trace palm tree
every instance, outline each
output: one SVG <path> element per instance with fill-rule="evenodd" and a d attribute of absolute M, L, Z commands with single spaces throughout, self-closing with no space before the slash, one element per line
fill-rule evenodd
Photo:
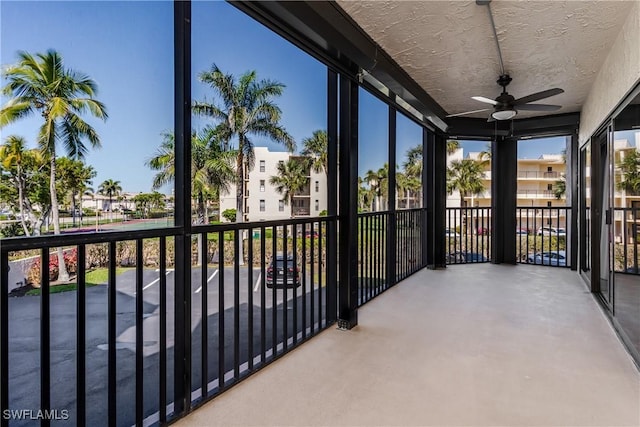
<path fill-rule="evenodd" d="M 311 137 L 303 139 L 303 150 L 301 151 L 301 155 L 311 158 L 311 167 L 316 173 L 320 173 L 322 170 L 325 174 L 328 174 L 328 143 L 327 132 L 324 130 L 315 130 Z"/>
<path fill-rule="evenodd" d="M 18 192 L 18 202 L 20 214 L 20 221 L 26 236 L 30 236 L 30 232 L 25 219 L 25 196 L 27 177 L 23 165 L 29 153 L 25 148 L 26 142 L 21 136 L 9 135 L 5 142 L 0 148 L 0 164 L 4 170 L 9 170 L 13 169 L 16 171 L 10 175 Z"/>
<path fill-rule="evenodd" d="M 272 176 L 269 180 L 270 184 L 275 186 L 276 192 L 284 197 L 284 204 L 289 204 L 291 209 L 291 217 L 295 217 L 294 212 L 293 199 L 296 193 L 303 189 L 307 184 L 308 178 L 305 163 L 295 159 L 289 159 L 288 161 L 278 163 L 277 168 L 278 175 Z"/>
<path fill-rule="evenodd" d="M 199 77 L 200 81 L 211 86 L 220 99 L 222 106 L 218 106 L 205 102 L 195 102 L 193 106 L 194 113 L 212 118 L 218 121 L 216 132 L 225 143 L 225 149 L 229 149 L 231 138 L 237 138 L 236 179 L 236 222 L 244 222 L 245 173 L 254 167 L 254 145 L 252 140 L 253 136 L 262 136 L 282 144 L 292 153 L 295 149 L 295 141 L 280 123 L 281 115 L 281 110 L 272 100 L 282 94 L 285 86 L 279 82 L 268 80 L 257 80 L 257 75 L 255 71 L 245 72 L 238 80 L 231 74 L 225 74 L 213 63 L 211 70 L 200 73 Z M 242 252 L 243 245 L 240 245 L 238 256 L 241 264 L 245 261 Z"/>
<path fill-rule="evenodd" d="M 461 146 L 459 141 L 457 140 L 447 140 L 446 143 L 446 151 L 448 156 L 454 154 L 460 147 Z"/>
<path fill-rule="evenodd" d="M 480 195 L 484 190 L 484 185 L 482 180 L 483 172 L 481 164 L 473 159 L 454 160 L 447 171 L 447 193 L 452 194 L 456 189 L 460 194 L 462 205 L 466 205 L 466 198 L 471 195 Z"/>
<path fill-rule="evenodd" d="M 224 151 L 224 147 L 213 128 L 207 127 L 198 133 L 192 132 L 191 180 L 192 188 L 192 196 L 196 199 L 197 209 L 197 224 L 205 224 L 209 221 L 206 209 L 207 200 L 216 200 L 219 196 L 220 191 L 227 191 L 234 177 L 233 163 L 236 153 L 235 151 Z M 155 156 L 148 160 L 146 164 L 152 169 L 158 171 L 154 178 L 152 189 L 156 190 L 175 179 L 175 139 L 173 133 L 168 132 L 163 134 L 163 141 Z"/>
<path fill-rule="evenodd" d="M 62 56 L 56 50 L 50 50 L 43 54 L 39 53 L 34 56 L 26 52 L 20 52 L 18 63 L 7 68 L 4 74 L 7 83 L 3 90 L 4 94 L 13 96 L 5 106 L 0 109 L 0 128 L 36 112 L 42 116 L 44 122 L 38 132 L 38 145 L 50 163 L 50 187 L 54 234 L 60 234 L 59 209 L 55 185 L 57 144 L 61 144 L 70 157 L 80 159 L 87 153 L 86 140 L 94 148 L 100 147 L 100 139 L 94 128 L 82 119 L 81 114 L 88 112 L 95 117 L 106 120 L 107 114 L 105 106 L 94 98 L 96 91 L 96 83 L 86 75 L 64 67 Z M 60 281 L 69 281 L 69 276 L 63 261 L 62 248 L 58 248 L 59 274 Z"/>
<path fill-rule="evenodd" d="M 295 143 L 293 139 L 280 123 L 281 109 L 273 102 L 273 98 L 282 95 L 285 85 L 269 80 L 257 81 L 257 75 L 255 71 L 245 72 L 238 80 L 231 74 L 225 74 L 214 64 L 210 71 L 202 72 L 199 76 L 200 81 L 209 85 L 219 97 L 222 103 L 221 107 L 205 102 L 194 102 L 193 111 L 197 114 L 211 117 L 220 121 L 215 129 L 225 142 L 228 149 L 230 141 L 233 137 L 237 137 L 236 181 L 237 211 L 236 222 L 244 222 L 244 213 L 245 173 L 247 169 L 252 169 L 254 164 L 254 146 L 252 136 L 264 136 L 283 145 L 292 153 L 295 149 Z"/>
<path fill-rule="evenodd" d="M 419 193 L 420 206 L 422 206 L 422 192 L 420 191 L 422 182 L 423 156 L 422 145 L 417 145 L 406 151 L 406 160 L 403 166 L 412 191 Z"/>
<path fill-rule="evenodd" d="M 632 150 L 632 151 L 625 153 L 624 159 L 620 162 L 619 166 L 622 173 L 622 180 L 617 185 L 618 189 L 626 191 L 630 195 L 636 195 L 640 194 L 640 151 Z"/>
<path fill-rule="evenodd" d="M 92 166 L 86 166 L 82 161 L 70 159 L 66 157 L 62 157 L 58 159 L 57 168 L 59 172 L 59 179 L 64 187 L 70 194 L 73 216 L 73 226 L 76 226 L 77 196 L 86 194 L 89 190 L 93 191 L 89 186 L 97 174 L 95 170 Z"/>
<path fill-rule="evenodd" d="M 102 182 L 98 188 L 98 194 L 104 195 L 108 196 L 109 200 L 109 209 L 111 220 L 113 222 L 113 210 L 112 201 L 113 197 L 119 195 L 123 188 L 120 185 L 120 181 L 116 181 L 109 179 Z"/>

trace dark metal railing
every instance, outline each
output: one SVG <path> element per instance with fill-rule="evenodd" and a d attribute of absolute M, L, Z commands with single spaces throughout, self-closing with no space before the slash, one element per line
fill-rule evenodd
<path fill-rule="evenodd" d="M 640 274 L 640 206 L 636 207 L 622 208 L 615 208 L 613 216 L 614 238 L 614 259 L 613 261 L 614 271 L 619 272 L 633 274 Z"/>
<path fill-rule="evenodd" d="M 567 245 L 568 239 L 568 225 L 570 221 L 571 207 L 565 206 L 561 207 L 516 207 L 516 240 L 517 262 L 522 263 L 561 267 L 571 267 L 571 262 Z"/>
<path fill-rule="evenodd" d="M 423 257 L 422 246 L 422 239 L 425 238 L 422 225 L 425 212 L 421 209 L 412 209 L 410 210 L 399 210 L 395 212 L 396 236 L 396 281 L 402 280 L 414 273 L 423 267 L 426 261 Z"/>
<path fill-rule="evenodd" d="M 10 409 L 55 410 L 74 425 L 122 425 L 163 424 L 211 398 L 282 355 L 335 322 L 337 289 L 336 270 L 327 265 L 328 239 L 337 227 L 335 216 L 252 223 L 193 226 L 191 237 L 185 235 L 192 254 L 184 276 L 178 276 L 177 238 L 184 236 L 181 228 L 8 239 L 0 241 L 0 407 Z M 9 298 L 9 276 L 22 272 L 38 281 L 38 297 Z M 65 264 L 76 277 L 72 292 L 57 293 L 54 284 L 57 261 L 56 247 L 64 247 Z M 189 392 L 187 408 L 175 410 L 174 385 L 182 383 Z M 174 343 L 180 334 L 189 334 L 183 360 L 177 358 Z M 104 270 L 103 283 L 87 283 L 88 275 Z M 36 251 L 38 255 L 28 261 L 16 260 L 22 251 Z M 184 318 L 174 309 L 184 304 Z M 186 378 L 176 378 L 173 372 L 186 372 Z"/>
<path fill-rule="evenodd" d="M 390 219 L 390 212 L 373 212 L 371 213 L 358 213 L 358 305 L 360 306 L 386 290 L 390 285 L 387 273 L 387 251 L 388 223 Z"/>
<path fill-rule="evenodd" d="M 446 264 L 476 263 L 489 262 L 491 254 L 491 241 L 490 237 L 491 211 L 491 207 L 470 207 L 466 208 L 460 207 L 448 207 L 446 210 L 446 228 L 445 233 L 446 255 Z"/>

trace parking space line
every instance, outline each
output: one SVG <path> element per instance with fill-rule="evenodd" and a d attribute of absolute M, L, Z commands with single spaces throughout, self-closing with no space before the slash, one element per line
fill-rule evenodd
<path fill-rule="evenodd" d="M 213 273 L 207 280 L 207 282 L 209 282 L 218 274 L 219 270 L 217 268 Z M 194 292 L 196 293 L 200 293 L 202 289 L 202 286 L 201 286 Z"/>
<path fill-rule="evenodd" d="M 253 291 L 256 292 L 258 291 L 260 285 L 261 279 L 261 273 L 260 273 L 257 280 Z"/>
<path fill-rule="evenodd" d="M 160 281 L 160 278 L 158 278 L 156 279 L 147 285 L 143 287 L 143 290 L 145 290 L 152 286 Z M 173 270 L 169 271 L 168 269 L 165 274 L 166 275 L 170 274 Z"/>

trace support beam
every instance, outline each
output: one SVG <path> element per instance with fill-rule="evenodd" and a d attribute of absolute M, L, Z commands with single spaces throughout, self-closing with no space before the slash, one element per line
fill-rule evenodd
<path fill-rule="evenodd" d="M 569 170 L 565 179 L 566 185 L 570 188 L 571 218 L 569 226 L 569 249 L 571 269 L 576 271 L 578 266 L 578 239 L 579 195 L 578 191 L 579 175 L 579 164 L 578 160 L 579 152 L 579 147 L 578 134 L 574 132 L 568 139 L 568 151 L 567 155 Z"/>
<path fill-rule="evenodd" d="M 338 144 L 338 73 L 328 67 L 327 82 L 327 154 L 328 159 L 327 182 L 327 205 L 329 217 L 336 217 L 338 213 L 337 209 L 338 203 L 337 204 Z M 337 302 L 337 267 L 338 263 L 337 240 L 337 223 L 335 221 L 328 223 L 327 230 L 327 318 L 328 323 L 336 322 L 338 309 Z"/>
<path fill-rule="evenodd" d="M 397 112 L 394 106 L 388 105 L 388 156 L 389 160 L 388 167 L 388 207 L 389 215 L 387 223 L 386 252 L 386 262 L 387 282 L 388 286 L 393 286 L 396 282 L 397 239 L 396 214 L 396 126 Z"/>
<path fill-rule="evenodd" d="M 437 135 L 425 129 L 423 129 L 423 145 L 425 149 L 423 153 L 423 175 L 426 179 L 423 187 L 426 210 L 427 250 L 427 267 L 431 269 L 446 268 L 445 237 L 446 187 L 446 137 L 441 134 Z"/>
<path fill-rule="evenodd" d="M 357 249 L 358 241 L 352 237 L 357 235 L 357 219 L 358 133 L 358 87 L 356 82 L 341 74 L 340 79 L 340 128 L 339 149 L 340 165 L 339 186 L 340 190 L 339 201 L 340 224 L 339 237 L 339 249 L 340 257 L 339 274 L 338 325 L 340 329 L 350 329 L 357 325 L 357 298 L 358 294 L 357 271 Z"/>
<path fill-rule="evenodd" d="M 491 168 L 492 178 L 491 182 L 492 194 L 491 244 L 492 254 L 491 258 L 493 263 L 498 264 L 504 263 L 509 264 L 516 264 L 516 211 L 517 201 L 516 197 L 517 183 L 517 139 L 498 136 L 492 144 L 492 157 Z"/>
<path fill-rule="evenodd" d="M 191 186 L 189 181 L 191 158 L 191 2 L 177 0 L 174 4 L 174 25 L 175 113 L 175 225 L 183 228 L 184 232 L 175 237 L 175 306 L 174 326 L 175 334 L 174 359 L 174 414 L 189 412 L 191 400 L 191 311 L 190 307 L 191 301 Z"/>

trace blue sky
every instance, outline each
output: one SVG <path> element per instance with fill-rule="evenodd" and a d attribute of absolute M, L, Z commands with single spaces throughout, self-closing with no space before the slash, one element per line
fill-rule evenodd
<path fill-rule="evenodd" d="M 128 2 L 100 1 L 44 1 L 4 1 L 0 2 L 0 64 L 7 65 L 16 61 L 16 51 L 23 50 L 34 53 L 54 48 L 63 55 L 66 66 L 90 75 L 98 84 L 98 98 L 107 105 L 109 119 L 104 123 L 92 118 L 87 118 L 101 136 L 102 149 L 89 151 L 85 161 L 94 167 L 98 174 L 93 183 L 95 188 L 106 179 L 119 180 L 125 191 L 150 191 L 154 172 L 144 165 L 161 143 L 161 133 L 173 129 L 173 3 L 169 1 L 136 1 Z M 283 112 L 282 123 L 301 147 L 302 139 L 311 135 L 314 130 L 326 128 L 326 67 L 225 2 L 193 2 L 192 36 L 193 100 L 213 100 L 213 91 L 197 79 L 198 74 L 216 64 L 224 71 L 238 76 L 249 70 L 255 70 L 260 78 L 276 80 L 286 85 L 284 93 L 277 101 Z M 368 119 L 360 125 L 360 150 L 359 172 L 380 168 L 387 160 L 387 110 L 382 102 L 361 91 L 361 114 Z M 398 123 L 398 165 L 402 164 L 405 151 L 421 141 L 421 133 L 419 127 L 399 114 Z M 39 123 L 37 115 L 1 129 L 0 140 L 12 134 L 24 136 L 34 148 Z M 274 151 L 285 148 L 262 138 L 255 138 L 253 142 L 259 146 L 267 146 Z M 193 118 L 194 127 L 199 128 L 211 122 L 203 118 Z M 537 145 L 531 152 L 549 152 L 544 145 Z M 172 189 L 168 186 L 160 190 L 169 193 Z"/>

